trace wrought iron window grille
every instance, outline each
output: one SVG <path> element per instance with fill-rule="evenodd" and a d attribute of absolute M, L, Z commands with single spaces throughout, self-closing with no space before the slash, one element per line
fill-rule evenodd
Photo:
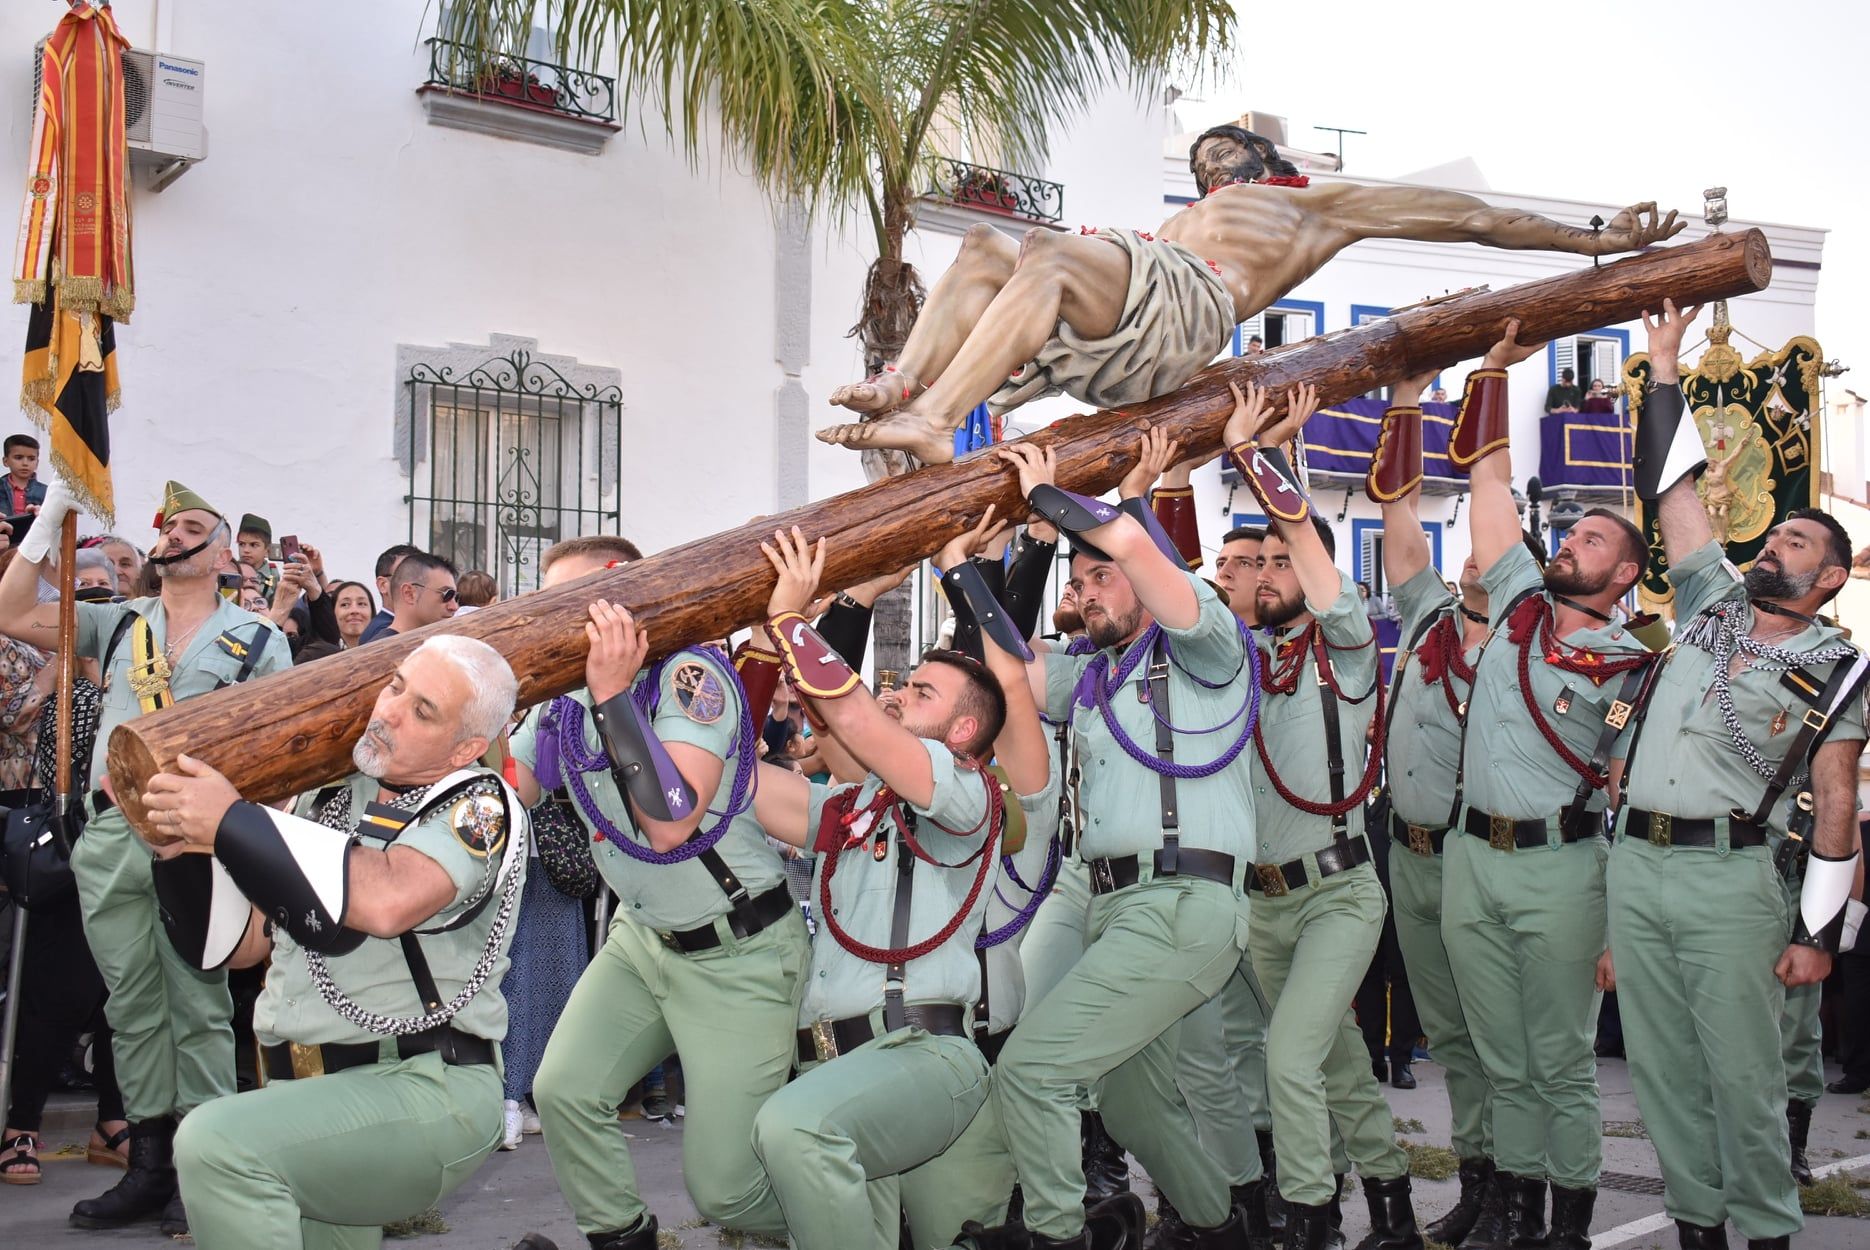
<path fill-rule="evenodd" d="M 557 541 L 580 535 L 618 532 L 622 398 L 619 387 L 577 383 L 521 348 L 458 373 L 454 367 L 416 363 L 404 377 L 408 390 L 409 542 L 451 559 L 462 573 L 478 567 L 492 573 L 503 597 L 539 588 L 542 556 Z"/>
<path fill-rule="evenodd" d="M 968 207 L 1050 223 L 1058 223 L 1062 218 L 1064 185 L 1031 176 L 941 157 L 936 163 L 930 196 Z"/>
<path fill-rule="evenodd" d="M 461 41 L 432 37 L 426 41 L 430 53 L 428 77 L 424 85 L 485 100 L 615 126 L 618 112 L 617 83 L 612 77 L 507 52 L 492 52 Z"/>

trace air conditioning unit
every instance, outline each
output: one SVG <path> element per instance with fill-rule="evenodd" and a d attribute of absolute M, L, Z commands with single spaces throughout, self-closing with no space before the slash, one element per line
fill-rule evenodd
<path fill-rule="evenodd" d="M 125 86 L 126 138 L 133 163 L 166 166 L 205 159 L 208 151 L 203 102 L 205 64 L 199 60 L 130 48 L 121 54 Z M 36 113 L 42 86 L 44 40 L 35 48 L 31 107 Z"/>

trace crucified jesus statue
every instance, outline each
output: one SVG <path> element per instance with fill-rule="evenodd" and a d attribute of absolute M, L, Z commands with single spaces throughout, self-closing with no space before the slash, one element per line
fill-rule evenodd
<path fill-rule="evenodd" d="M 1110 408 L 1167 394 L 1215 359 L 1238 323 L 1270 306 L 1349 245 L 1361 239 L 1395 238 L 1601 255 L 1640 249 L 1685 228 L 1673 210 L 1660 219 L 1652 201 L 1625 208 L 1600 232 L 1563 225 L 1529 212 L 1492 207 L 1466 194 L 1417 187 L 1308 186 L 1270 142 L 1235 125 L 1205 131 L 1191 149 L 1190 166 L 1203 197 L 1175 214 L 1155 234 L 1107 228 L 1071 234 L 1036 227 L 1018 244 L 984 223 L 969 229 L 956 260 L 935 285 L 899 360 L 874 377 L 837 389 L 830 400 L 865 417 L 818 432 L 824 442 L 873 451 L 906 453 L 927 464 L 953 459 L 953 433 L 978 403 L 1002 413 L 1040 395 L 1064 392 L 1095 407 Z"/>

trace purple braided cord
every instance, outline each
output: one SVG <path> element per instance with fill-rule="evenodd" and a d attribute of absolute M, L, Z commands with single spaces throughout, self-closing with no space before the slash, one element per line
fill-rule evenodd
<path fill-rule="evenodd" d="M 584 742 L 585 708 L 566 695 L 554 700 L 546 713 L 557 722 L 559 747 L 568 786 L 581 812 L 598 832 L 627 856 L 646 864 L 667 865 L 688 861 L 711 849 L 724 837 L 734 818 L 750 808 L 755 756 L 750 712 L 743 691 L 735 737 L 729 754 L 737 763 L 725 809 L 707 809 L 707 813 L 719 817 L 712 827 L 702 830 L 670 852 L 657 852 L 634 841 L 604 815 L 585 784 L 583 774 L 612 768 L 604 750 L 590 751 Z M 661 671 L 673 655 L 653 665 L 631 691 L 632 701 L 646 717 L 651 717 L 659 700 Z"/>
<path fill-rule="evenodd" d="M 1003 927 L 983 933 L 974 944 L 977 950 L 990 949 L 1009 940 L 1029 923 L 1055 883 L 1061 860 L 1060 840 L 1054 835 L 1050 842 L 1046 864 L 1040 876 L 1038 887 L 1029 889 L 1019 878 L 1013 866 L 1013 856 L 1002 857 L 1002 866 L 1010 878 L 1022 889 L 1028 889 L 1030 896 L 1026 904 Z M 998 888 L 994 893 L 999 897 Z"/>
<path fill-rule="evenodd" d="M 1199 779 L 1214 775 L 1236 760 L 1252 736 L 1260 712 L 1260 656 L 1246 624 L 1236 619 L 1246 653 L 1245 666 L 1249 673 L 1249 691 L 1241 704 L 1245 714 L 1240 734 L 1220 756 L 1207 764 L 1193 765 L 1159 760 L 1154 753 L 1136 743 L 1120 725 L 1109 704 L 1110 691 L 1123 685 L 1152 649 L 1162 630 L 1155 623 L 1133 644 L 1115 674 L 1106 681 L 1109 659 L 1104 653 L 1092 660 L 1073 695 L 1075 703 L 1096 707 L 1117 742 L 1130 757 L 1154 773 L 1181 779 Z M 1166 720 L 1152 707 L 1152 715 L 1176 733 L 1213 733 L 1242 717 L 1238 711 L 1219 725 L 1203 730 L 1181 730 Z M 1172 659 L 1172 647 L 1165 641 L 1164 652 Z M 1220 684 L 1201 683 L 1211 689 Z"/>

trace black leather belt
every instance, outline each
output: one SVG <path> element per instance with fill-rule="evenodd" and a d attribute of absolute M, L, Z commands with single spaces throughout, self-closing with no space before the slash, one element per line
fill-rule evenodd
<path fill-rule="evenodd" d="M 786 885 L 782 884 L 753 898 L 745 909 L 751 920 L 744 918 L 741 910 L 731 910 L 723 916 L 736 939 L 745 940 L 784 918 L 795 906 Z M 723 943 L 715 922 L 687 930 L 667 931 L 657 930 L 658 937 L 667 946 L 686 955 L 717 948 Z"/>
<path fill-rule="evenodd" d="M 1748 821 L 1732 818 L 1681 818 L 1658 812 L 1630 809 L 1624 825 L 1624 836 L 1637 838 L 1658 846 L 1715 847 L 1719 845 L 1718 833 L 1721 823 L 1726 822 L 1728 836 L 1727 843 L 1730 848 L 1746 848 L 1765 845 L 1769 831 Z"/>
<path fill-rule="evenodd" d="M 797 1053 L 799 1064 L 825 1061 L 852 1050 L 874 1039 L 878 1035 L 867 1015 L 834 1021 L 817 1021 L 811 1027 L 797 1030 Z M 910 1004 L 904 1010 L 907 1024 L 937 1035 L 967 1036 L 965 1008 L 954 1004 Z"/>
<path fill-rule="evenodd" d="M 1464 832 L 1487 841 L 1493 849 L 1507 851 L 1549 846 L 1551 821 L 1541 818 L 1518 820 L 1489 814 L 1469 807 L 1464 818 Z M 1598 829 L 1567 829 L 1560 827 L 1560 842 L 1570 843 L 1602 835 Z M 1601 815 L 1593 813 L 1592 818 L 1601 824 Z"/>
<path fill-rule="evenodd" d="M 1304 858 L 1300 857 L 1282 864 L 1255 864 L 1253 873 L 1247 880 L 1248 889 L 1264 892 L 1270 897 L 1277 897 L 1305 887 L 1311 879 Z M 1317 879 L 1322 880 L 1370 861 L 1370 851 L 1363 837 L 1334 843 L 1314 854 L 1317 865 Z"/>
<path fill-rule="evenodd" d="M 310 1044 L 283 1043 L 259 1048 L 267 1081 L 297 1079 L 331 1074 L 352 1068 L 374 1065 L 383 1060 L 379 1042 Z M 399 1060 L 438 1051 L 449 1065 L 493 1064 L 495 1056 L 496 1043 L 446 1026 L 396 1038 L 396 1048 Z"/>
<path fill-rule="evenodd" d="M 1155 879 L 1183 876 L 1208 880 L 1231 886 L 1234 879 L 1235 857 L 1230 854 L 1178 846 L 1174 871 L 1165 869 L 1163 852 L 1156 852 L 1152 860 Z M 1089 859 L 1091 891 L 1096 896 L 1137 885 L 1140 871 L 1140 855 Z"/>
<path fill-rule="evenodd" d="M 1419 856 L 1431 857 L 1442 853 L 1446 836 L 1450 830 L 1448 826 L 1432 826 L 1413 824 L 1405 821 L 1392 810 L 1390 814 L 1390 835 L 1393 841 Z"/>

